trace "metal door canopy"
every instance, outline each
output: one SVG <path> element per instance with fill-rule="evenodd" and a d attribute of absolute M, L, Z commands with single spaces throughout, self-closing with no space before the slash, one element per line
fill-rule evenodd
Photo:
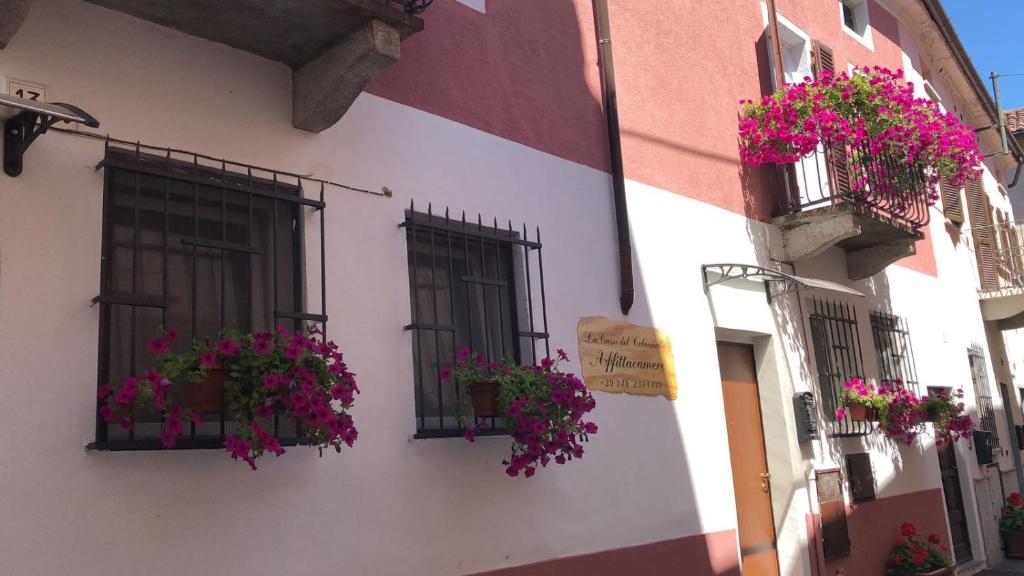
<path fill-rule="evenodd" d="M 825 280 L 797 276 L 754 265 L 733 263 L 718 263 L 701 265 L 704 292 L 707 294 L 712 286 L 732 280 L 740 279 L 763 282 L 767 300 L 770 304 L 774 298 L 798 291 L 810 289 L 823 289 L 863 297 L 863 293 L 841 284 Z M 718 277 L 714 279 L 708 278 L 712 274 Z"/>

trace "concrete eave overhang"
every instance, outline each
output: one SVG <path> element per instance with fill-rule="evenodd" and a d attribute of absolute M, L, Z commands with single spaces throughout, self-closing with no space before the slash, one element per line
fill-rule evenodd
<path fill-rule="evenodd" d="M 925 59 L 930 68 L 940 75 L 953 94 L 954 103 L 944 103 L 949 111 L 953 111 L 953 104 L 962 115 L 965 121 L 978 129 L 997 125 L 998 115 L 994 103 L 988 93 L 985 83 L 979 75 L 954 29 L 939 0 L 883 0 L 883 4 L 906 24 L 921 48 L 921 58 Z M 993 162 L 1005 170 L 1016 169 L 1018 162 L 1024 158 L 1024 151 L 1015 139 L 1008 138 L 1010 155 L 996 155 L 991 158 Z M 986 155 L 999 153 L 1002 149 L 997 129 L 985 129 L 976 133 L 982 150 Z"/>
<path fill-rule="evenodd" d="M 318 133 L 336 123 L 375 74 L 398 60 L 400 42 L 423 28 L 423 20 L 398 9 L 387 0 L 204 0 L 85 0 L 91 3 L 207 40 L 230 46 L 287 65 L 293 72 L 293 126 Z M 31 0 L 0 0 L 0 49 L 9 42 L 30 10 Z"/>
<path fill-rule="evenodd" d="M 982 316 L 985 321 L 1000 321 L 1009 319 L 1024 313 L 1024 287 L 1013 287 L 981 292 L 979 296 Z"/>

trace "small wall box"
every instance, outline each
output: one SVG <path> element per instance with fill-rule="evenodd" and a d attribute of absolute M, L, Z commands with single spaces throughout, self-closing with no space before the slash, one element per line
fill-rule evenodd
<path fill-rule="evenodd" d="M 982 430 L 975 430 L 973 433 L 973 441 L 977 460 L 979 465 L 987 465 L 993 463 L 993 452 L 991 438 L 991 432 Z"/>
<path fill-rule="evenodd" d="M 816 413 L 816 403 L 813 394 L 808 392 L 794 394 L 793 399 L 795 421 L 797 428 L 798 441 L 802 443 L 810 441 L 817 435 L 818 431 Z"/>

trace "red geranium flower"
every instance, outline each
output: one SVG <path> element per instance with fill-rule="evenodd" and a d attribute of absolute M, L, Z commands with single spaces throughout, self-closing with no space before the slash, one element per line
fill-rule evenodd
<path fill-rule="evenodd" d="M 1007 498 L 1007 502 L 1012 506 L 1018 508 L 1024 505 L 1024 498 L 1022 498 L 1021 494 L 1017 492 L 1012 492 Z"/>
<path fill-rule="evenodd" d="M 912 537 L 916 535 L 916 530 L 915 526 L 911 523 L 907 522 L 908 523 L 903 523 L 900 527 L 900 532 L 902 536 L 908 537 Z"/>

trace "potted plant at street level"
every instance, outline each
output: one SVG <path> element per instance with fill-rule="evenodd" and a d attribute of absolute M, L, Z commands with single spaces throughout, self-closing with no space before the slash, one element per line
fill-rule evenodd
<path fill-rule="evenodd" d="M 875 385 L 864 381 L 860 378 L 851 378 L 845 384 L 843 389 L 840 393 L 840 402 L 841 406 L 836 412 L 836 420 L 844 420 L 848 415 L 853 422 L 875 421 L 879 420 L 883 411 L 888 408 L 890 400 L 888 396 L 881 394 Z"/>
<path fill-rule="evenodd" d="M 489 414 L 491 399 L 482 413 L 477 411 L 477 402 L 474 398 L 474 424 L 465 426 L 464 403 L 459 403 L 459 417 L 467 439 L 472 443 L 481 424 L 480 418 L 496 415 L 503 418 L 512 436 L 511 456 L 502 462 L 509 476 L 516 477 L 522 472 L 526 478 L 534 476 L 538 466 L 545 467 L 552 461 L 563 465 L 569 460 L 582 458 L 584 451 L 582 444 L 598 431 L 597 425 L 582 418 L 595 408 L 596 402 L 581 380 L 572 374 L 560 372 L 558 363 L 569 359 L 563 350 L 557 350 L 558 361 L 546 358 L 538 365 L 520 366 L 507 359 L 501 363 L 488 363 L 482 356 L 464 348 L 459 354 L 454 373 L 446 369 L 442 371 L 442 378 L 454 378 L 465 394 L 472 396 L 472 388 L 481 383 L 495 382 L 497 386 L 497 396 L 494 400 L 493 413 Z"/>
<path fill-rule="evenodd" d="M 1007 497 L 1001 513 L 1000 524 L 1000 530 L 1003 535 L 1005 543 L 1005 555 L 1010 558 L 1020 559 L 1024 557 L 1024 499 L 1019 492 L 1014 492 Z"/>
<path fill-rule="evenodd" d="M 900 526 L 900 536 L 895 547 L 891 550 L 886 563 L 886 576 L 953 576 L 955 572 L 946 547 L 942 545 L 940 536 L 936 534 L 929 535 L 927 539 L 919 537 L 915 526 L 910 523 L 905 523 Z"/>
<path fill-rule="evenodd" d="M 358 435 L 349 411 L 359 390 L 335 343 L 321 341 L 315 328 L 305 333 L 279 330 L 253 334 L 223 333 L 214 341 L 197 342 L 190 351 L 178 354 L 169 350 L 176 337 L 172 329 L 149 343 L 149 350 L 157 356 L 156 368 L 145 372 L 143 387 L 135 377 L 128 378 L 116 389 L 102 387 L 99 392 L 101 416 L 108 422 L 118 422 L 127 429 L 133 426 L 132 415 L 144 410 L 160 410 L 164 418 L 160 439 L 164 448 L 173 448 L 184 430 L 185 418 L 191 419 L 198 428 L 202 423 L 202 414 L 209 406 L 219 404 L 239 426 L 239 433 L 226 437 L 224 446 L 233 459 L 246 461 L 255 471 L 256 460 L 268 451 L 280 457 L 285 451 L 272 433 L 275 416 L 292 420 L 306 442 L 319 448 L 333 447 L 340 453 L 342 443 L 352 446 Z M 208 378 L 216 370 L 225 370 L 225 374 Z"/>

